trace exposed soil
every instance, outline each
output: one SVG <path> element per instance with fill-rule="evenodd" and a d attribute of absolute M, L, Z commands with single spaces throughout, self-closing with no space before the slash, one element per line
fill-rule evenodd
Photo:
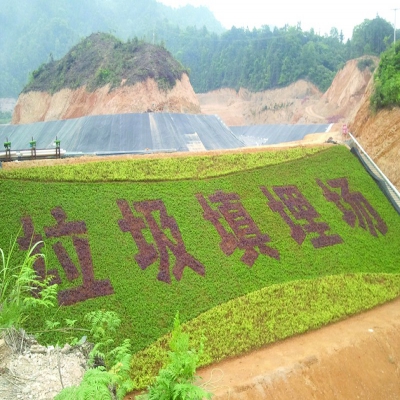
<path fill-rule="evenodd" d="M 72 347 L 67 344 L 62 348 L 51 346 L 45 347 L 37 344 L 35 340 L 24 332 L 11 329 L 2 339 L 0 336 L 0 399 L 5 400 L 51 400 L 65 387 L 76 386 L 80 383 L 87 367 L 87 354 L 91 347 L 78 346 Z"/>
<path fill-rule="evenodd" d="M 12 124 L 23 124 L 44 121 L 77 118 L 90 115 L 100 115 L 126 113 L 139 113 L 148 111 L 186 113 L 200 113 L 200 106 L 187 75 L 183 74 L 181 80 L 177 80 L 172 90 L 168 91 L 159 90 L 158 85 L 153 79 L 148 79 L 144 82 L 138 83 L 132 86 L 122 86 L 110 91 L 109 86 L 105 86 L 92 92 L 87 91 L 85 86 L 75 90 L 64 89 L 52 95 L 48 93 L 33 91 L 21 94 L 14 109 Z"/>
<path fill-rule="evenodd" d="M 250 400 L 323 399 L 347 400 L 358 398 L 376 400 L 400 399 L 400 298 L 392 302 L 369 311 L 323 328 L 279 342 L 244 356 L 224 361 L 197 371 L 202 378 L 202 385 L 214 394 L 214 400 L 231 399 Z"/>
<path fill-rule="evenodd" d="M 234 126 L 260 124 L 273 124 L 346 123 L 353 118 L 358 109 L 364 93 L 372 75 L 371 71 L 367 69 L 360 71 L 357 66 L 359 59 L 348 61 L 342 70 L 338 72 L 329 89 L 323 94 L 311 83 L 301 80 L 289 86 L 284 88 L 255 93 L 242 88 L 237 92 L 232 89 L 222 89 L 207 93 L 197 95 L 203 114 L 217 114 L 229 126 Z"/>
<path fill-rule="evenodd" d="M 207 114 L 216 114 L 229 126 L 237 126 L 259 124 L 288 123 L 313 123 L 317 120 L 311 115 L 309 115 L 303 111 L 312 104 L 316 104 L 322 95 L 315 86 L 305 81 L 299 81 L 285 88 L 254 93 L 242 88 L 237 92 L 232 89 L 221 89 L 207 93 L 197 95 L 201 106 L 202 113 Z"/>
<path fill-rule="evenodd" d="M 369 99 L 373 88 L 372 79 L 363 97 L 362 103 L 358 111 L 350 125 L 351 132 L 353 133 L 364 149 L 389 179 L 399 191 L 400 189 L 400 107 L 382 110 L 375 114 L 371 112 L 369 105 L 370 103 Z"/>

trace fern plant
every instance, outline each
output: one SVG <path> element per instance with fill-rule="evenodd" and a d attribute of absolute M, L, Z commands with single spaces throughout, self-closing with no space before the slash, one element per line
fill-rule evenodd
<path fill-rule="evenodd" d="M 160 370 L 153 385 L 148 387 L 148 393 L 137 397 L 141 400 L 198 400 L 211 398 L 211 393 L 206 392 L 203 388 L 195 385 L 196 377 L 196 368 L 200 358 L 204 350 L 204 339 L 202 340 L 198 351 L 189 348 L 189 334 L 183 333 L 179 318 L 179 311 L 174 318 L 174 328 L 172 332 L 172 337 L 169 344 L 171 351 L 168 353 L 169 361 L 166 367 Z"/>
<path fill-rule="evenodd" d="M 95 344 L 94 347 L 89 356 L 89 363 L 91 366 L 95 366 L 95 360 L 103 360 L 104 364 L 111 365 L 112 363 L 110 351 L 114 341 L 112 336 L 120 325 L 121 321 L 116 312 L 97 310 L 96 311 L 90 312 L 85 315 L 85 321 L 90 324 L 90 328 L 89 335 Z"/>
<path fill-rule="evenodd" d="M 0 330 L 6 329 L 13 327 L 17 329 L 21 328 L 33 309 L 36 308 L 46 308 L 55 306 L 57 298 L 58 285 L 50 284 L 52 276 L 48 276 L 45 280 L 40 280 L 36 273 L 34 266 L 35 261 L 40 257 L 46 260 L 44 254 L 39 253 L 35 254 L 35 250 L 42 242 L 35 243 L 26 253 L 22 263 L 17 263 L 13 261 L 13 257 L 16 245 L 16 239 L 11 243 L 8 255 L 0 248 L 0 259 L 1 263 L 0 274 Z"/>
<path fill-rule="evenodd" d="M 130 348 L 130 340 L 126 338 L 120 346 L 113 347 L 114 343 L 112 336 L 120 325 L 121 321 L 116 312 L 97 310 L 85 315 L 85 319 L 90 325 L 90 331 L 89 336 L 93 339 L 95 343 L 93 348 L 89 355 L 89 368 L 85 373 L 80 385 L 63 389 L 55 398 L 55 400 L 64 400 L 75 399 L 80 400 L 93 399 L 100 400 L 123 399 L 126 393 L 133 390 L 134 386 L 129 374 L 131 357 Z"/>
<path fill-rule="evenodd" d="M 55 400 L 69 400 L 73 399 L 78 400 L 106 400 L 113 399 L 112 395 L 110 392 L 109 387 L 113 384 L 110 375 L 104 369 L 104 367 L 98 367 L 100 368 L 88 369 L 85 373 L 79 386 L 73 386 L 65 388 L 55 397 Z"/>

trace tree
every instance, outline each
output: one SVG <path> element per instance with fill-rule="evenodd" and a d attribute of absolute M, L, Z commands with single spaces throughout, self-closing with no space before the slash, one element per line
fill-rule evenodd
<path fill-rule="evenodd" d="M 387 46 L 386 42 L 388 37 L 393 41 L 393 28 L 391 24 L 381 17 L 378 16 L 372 20 L 366 19 L 359 25 L 354 28 L 352 38 L 352 57 L 359 57 L 366 54 L 376 55 L 379 56 L 382 52 L 386 50 Z"/>

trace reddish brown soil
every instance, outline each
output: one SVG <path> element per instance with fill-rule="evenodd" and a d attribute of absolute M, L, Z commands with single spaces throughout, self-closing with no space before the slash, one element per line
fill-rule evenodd
<path fill-rule="evenodd" d="M 366 88 L 372 75 L 370 70 L 360 71 L 357 66 L 359 59 L 348 61 L 344 68 L 338 72 L 329 89 L 323 94 L 311 83 L 301 80 L 294 83 L 287 87 L 283 88 L 254 93 L 242 88 L 237 92 L 232 89 L 221 89 L 207 93 L 197 95 L 203 114 L 217 114 L 228 126 L 262 124 L 280 124 L 287 123 L 291 124 L 330 123 L 346 123 L 352 119 L 359 106 Z"/>
<path fill-rule="evenodd" d="M 200 113 L 200 106 L 187 75 L 183 74 L 181 80 L 177 80 L 175 86 L 169 91 L 159 90 L 157 83 L 152 79 L 130 86 L 122 86 L 110 91 L 109 86 L 105 86 L 89 93 L 84 86 L 75 90 L 64 89 L 54 94 L 39 92 L 22 93 L 19 97 L 13 113 L 12 124 L 23 124 L 41 121 L 45 121 L 76 118 L 89 115 L 100 115 L 126 113 L 138 113 L 150 111 L 155 112 Z"/>
<path fill-rule="evenodd" d="M 202 383 L 206 388 L 214 393 L 213 399 L 250 400 L 272 399 L 276 400 L 297 399 L 349 400 L 358 398 L 376 400 L 400 399 L 400 298 L 392 302 L 335 324 L 280 342 L 238 358 L 225 361 L 197 371 L 203 379 Z"/>
<path fill-rule="evenodd" d="M 400 108 L 396 107 L 392 109 L 385 109 L 373 114 L 370 109 L 370 98 L 373 88 L 372 79 L 365 93 L 360 107 L 350 126 L 351 131 L 364 149 L 399 191 L 400 188 Z"/>

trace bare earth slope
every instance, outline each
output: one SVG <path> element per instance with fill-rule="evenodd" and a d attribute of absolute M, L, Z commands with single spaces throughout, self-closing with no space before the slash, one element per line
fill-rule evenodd
<path fill-rule="evenodd" d="M 357 66 L 359 59 L 348 61 L 342 70 L 338 72 L 329 89 L 323 94 L 311 83 L 301 80 L 287 87 L 283 88 L 254 93 L 242 88 L 237 92 L 232 89 L 224 89 L 197 95 L 203 114 L 218 114 L 228 126 L 235 126 L 259 124 L 273 124 L 342 123 L 346 122 L 352 118 L 359 105 L 368 83 L 372 75 L 368 68 L 361 72 Z"/>
<path fill-rule="evenodd" d="M 49 93 L 33 91 L 21 94 L 15 107 L 12 120 L 12 124 L 23 124 L 41 121 L 68 119 L 91 115 L 100 115 L 126 113 L 137 113 L 149 111 L 158 111 L 182 113 L 200 113 L 200 106 L 187 75 L 183 74 L 181 80 L 177 80 L 175 86 L 169 91 L 160 90 L 156 82 L 152 78 L 129 87 L 125 85 L 110 91 L 109 86 L 105 86 L 92 92 L 87 91 L 84 86 L 75 90 L 63 89 L 53 95 Z"/>
<path fill-rule="evenodd" d="M 358 111 L 350 125 L 350 129 L 365 150 L 374 161 L 399 191 L 400 189 L 400 108 L 398 107 L 391 109 L 382 110 L 375 114 L 370 111 L 369 104 L 369 100 L 373 87 L 371 80 Z"/>
<path fill-rule="evenodd" d="M 258 124 L 314 122 L 313 118 L 303 113 L 304 109 L 310 104 L 315 103 L 322 95 L 315 86 L 303 80 L 284 88 L 255 93 L 251 92 L 246 89 L 241 89 L 237 92 L 233 89 L 221 89 L 211 92 L 197 95 L 203 114 L 217 114 L 228 126 L 236 126 Z"/>

